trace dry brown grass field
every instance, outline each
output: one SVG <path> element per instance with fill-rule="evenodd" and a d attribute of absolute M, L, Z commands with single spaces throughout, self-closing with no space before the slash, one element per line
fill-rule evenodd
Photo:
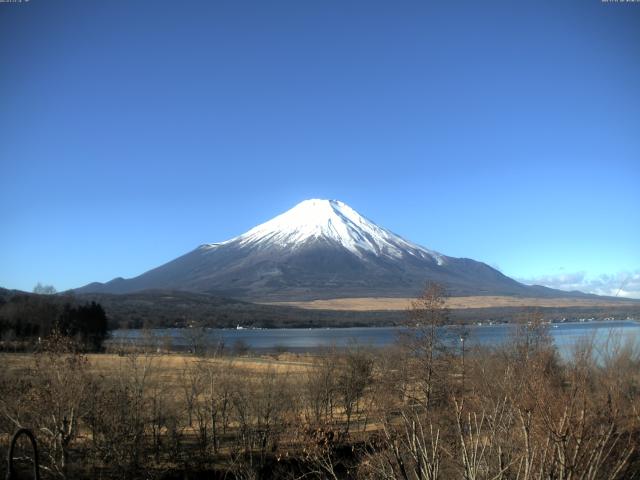
<path fill-rule="evenodd" d="M 305 354 L 285 353 L 269 355 L 245 357 L 235 356 L 225 356 L 209 358 L 177 353 L 165 353 L 161 354 L 142 354 L 134 357 L 137 363 L 146 362 L 153 366 L 153 375 L 166 381 L 170 384 L 177 382 L 181 371 L 198 363 L 206 362 L 207 364 L 223 366 L 229 365 L 238 371 L 242 371 L 248 374 L 258 374 L 271 371 L 281 374 L 298 374 L 307 372 L 314 367 L 313 356 Z M 102 354 L 87 354 L 88 368 L 88 373 L 107 377 L 116 377 L 131 368 L 131 356 L 126 356 L 108 353 Z M 35 356 L 31 353 L 6 353 L 0 353 L 0 362 L 4 371 L 13 374 L 24 373 L 35 367 Z"/>
<path fill-rule="evenodd" d="M 448 308 L 457 309 L 512 307 L 599 307 L 637 305 L 637 301 L 591 299 L 569 298 L 534 298 L 499 296 L 467 296 L 465 297 L 448 297 L 445 303 Z M 394 298 L 379 297 L 375 298 L 346 298 L 306 301 L 284 302 L 272 302 L 268 304 L 294 306 L 307 309 L 330 310 L 375 311 L 395 311 L 408 309 L 413 298 Z"/>

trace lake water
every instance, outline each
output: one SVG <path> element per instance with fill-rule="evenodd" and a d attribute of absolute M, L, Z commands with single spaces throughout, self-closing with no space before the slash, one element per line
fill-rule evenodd
<path fill-rule="evenodd" d="M 205 329 L 203 335 L 211 344 L 222 340 L 226 346 L 231 348 L 240 341 L 253 350 L 264 351 L 283 350 L 297 352 L 311 351 L 324 347 L 344 347 L 354 343 L 365 346 L 378 347 L 388 346 L 397 340 L 400 333 L 407 330 L 401 327 L 360 327 L 354 328 L 296 329 Z M 602 347 L 613 340 L 617 342 L 632 342 L 640 346 L 640 322 L 632 320 L 616 321 L 569 322 L 549 325 L 549 332 L 562 355 L 568 355 L 577 343 L 586 340 L 593 340 L 597 346 Z M 201 334 L 189 329 L 157 329 L 152 331 L 130 330 L 115 330 L 109 343 L 157 344 L 159 346 L 169 343 L 174 348 L 187 349 L 190 344 L 190 337 Z M 497 346 L 511 338 L 515 325 L 509 324 L 498 324 L 496 325 L 475 325 L 466 327 L 468 334 L 466 345 Z M 457 330 L 446 327 L 440 330 L 440 334 L 451 342 L 459 341 L 459 334 Z"/>

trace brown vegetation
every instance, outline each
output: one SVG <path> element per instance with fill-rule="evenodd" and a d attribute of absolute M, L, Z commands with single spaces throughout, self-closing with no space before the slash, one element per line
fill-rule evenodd
<path fill-rule="evenodd" d="M 64 338 L 53 338 L 36 354 L 4 354 L 0 382 L 0 428 L 2 449 L 8 447 L 8 435 L 19 427 L 29 427 L 38 437 L 44 478 L 193 478 L 201 471 L 204 478 L 458 479 L 621 479 L 639 475 L 638 448 L 640 422 L 640 354 L 630 345 L 611 346 L 604 355 L 586 341 L 569 361 L 561 361 L 539 316 L 526 317 L 509 343 L 497 349 L 464 351 L 464 341 L 459 348 L 445 348 L 434 331 L 448 319 L 441 292 L 433 285 L 411 306 L 413 333 L 390 349 L 371 351 L 355 345 L 343 351 L 328 350 L 314 356 L 248 357 L 221 356 L 219 352 L 194 349 L 201 355 L 160 354 L 141 351 L 117 355 L 83 354 Z"/>
<path fill-rule="evenodd" d="M 638 306 L 638 301 L 630 299 L 588 298 L 538 298 L 507 296 L 465 296 L 461 297 L 447 297 L 445 303 L 448 308 L 453 309 L 497 308 L 510 307 L 544 307 L 549 308 L 554 307 L 558 308 L 565 307 L 595 307 Z M 373 298 L 340 298 L 319 300 L 284 302 L 272 302 L 268 305 L 277 305 L 298 307 L 306 309 L 319 310 L 356 311 L 397 311 L 407 309 L 414 299 L 410 298 L 396 298 L 377 297 Z"/>

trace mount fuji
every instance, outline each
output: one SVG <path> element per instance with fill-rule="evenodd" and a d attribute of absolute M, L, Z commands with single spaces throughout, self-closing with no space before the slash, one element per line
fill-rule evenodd
<path fill-rule="evenodd" d="M 303 201 L 291 209 L 235 238 L 219 243 L 205 244 L 178 258 L 131 279 L 118 278 L 105 283 L 92 283 L 75 291 L 83 293 L 130 293 L 149 289 L 178 290 L 222 295 L 256 301 L 282 301 L 361 297 L 415 297 L 427 281 L 435 281 L 444 285 L 449 294 L 456 296 L 499 295 L 541 297 L 567 297 L 568 293 L 537 286 L 525 286 L 485 264 L 471 259 L 450 257 L 411 242 L 372 222 L 344 203 L 336 200 L 311 199 Z"/>

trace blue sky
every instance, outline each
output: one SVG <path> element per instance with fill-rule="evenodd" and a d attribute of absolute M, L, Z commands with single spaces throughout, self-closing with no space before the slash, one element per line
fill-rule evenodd
<path fill-rule="evenodd" d="M 0 6 L 0 286 L 29 290 L 39 281 L 64 289 L 119 276 L 132 277 L 205 243 L 228 239 L 308 198 L 335 198 L 344 201 L 369 218 L 407 238 L 448 255 L 479 259 L 518 279 L 606 293 L 625 283 L 623 294 L 640 296 L 640 3 L 603 3 L 599 0 L 510 2 L 352 1 L 141 1 L 32 0 Z"/>

